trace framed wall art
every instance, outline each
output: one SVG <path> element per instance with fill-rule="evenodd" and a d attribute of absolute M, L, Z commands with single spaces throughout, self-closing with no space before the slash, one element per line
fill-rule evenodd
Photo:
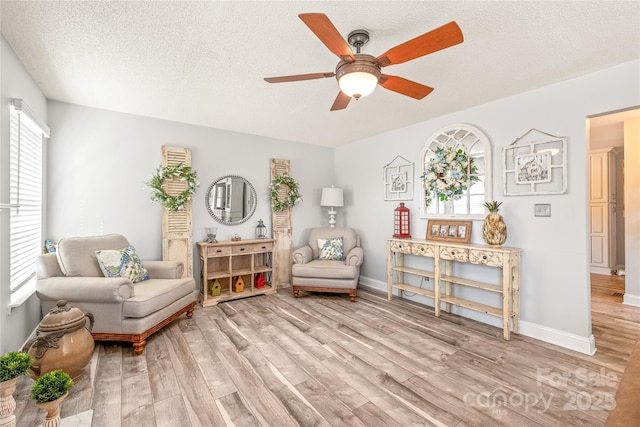
<path fill-rule="evenodd" d="M 410 162 L 398 154 L 393 161 L 384 166 L 384 196 L 386 201 L 413 200 L 414 174 L 414 163 Z"/>
<path fill-rule="evenodd" d="M 464 243 L 470 243 L 471 233 L 472 221 L 439 220 L 435 219 L 428 221 L 426 236 L 427 240 L 445 241 L 449 242 Z"/>
<path fill-rule="evenodd" d="M 503 174 L 504 196 L 542 194 L 562 194 L 567 192 L 566 137 L 558 137 L 535 129 L 531 129 L 508 146 L 503 149 L 503 161 L 504 165 Z M 538 132 L 544 136 L 540 139 L 528 142 L 522 142 L 533 132 Z"/>

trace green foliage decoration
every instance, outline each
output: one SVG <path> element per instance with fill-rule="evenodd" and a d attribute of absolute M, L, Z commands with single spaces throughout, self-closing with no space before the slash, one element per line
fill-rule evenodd
<path fill-rule="evenodd" d="M 286 174 L 279 174 L 271 181 L 270 188 L 270 195 L 273 212 L 280 212 L 292 207 L 298 202 L 303 199 L 299 193 L 299 188 L 298 183 Z M 289 189 L 288 195 L 286 199 L 282 200 L 278 199 L 279 192 L 281 185 L 286 185 Z"/>
<path fill-rule="evenodd" d="M 26 375 L 33 362 L 33 360 L 27 353 L 19 351 L 7 353 L 0 358 L 0 382 L 8 381 L 23 375 Z"/>
<path fill-rule="evenodd" d="M 167 209 L 171 211 L 178 211 L 184 209 L 187 202 L 191 199 L 199 184 L 197 180 L 197 174 L 192 168 L 181 163 L 170 166 L 159 166 L 155 174 L 147 184 L 152 190 L 151 200 L 159 202 Z M 186 181 L 188 185 L 186 189 L 179 194 L 174 196 L 167 194 L 163 187 L 166 179 L 178 178 L 181 181 Z"/>
<path fill-rule="evenodd" d="M 74 384 L 70 376 L 65 372 L 61 370 L 54 370 L 44 374 L 34 382 L 31 391 L 31 398 L 38 403 L 44 403 L 54 401 L 67 393 Z"/>

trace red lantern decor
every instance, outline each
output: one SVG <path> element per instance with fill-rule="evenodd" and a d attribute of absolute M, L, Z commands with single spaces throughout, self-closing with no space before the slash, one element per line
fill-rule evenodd
<path fill-rule="evenodd" d="M 394 210 L 394 238 L 411 238 L 410 229 L 410 210 L 406 207 L 404 203 L 400 203 L 399 207 Z"/>
<path fill-rule="evenodd" d="M 261 273 L 260 273 L 256 276 L 255 281 L 255 287 L 258 288 L 264 288 L 265 284 L 265 278 L 263 274 Z"/>

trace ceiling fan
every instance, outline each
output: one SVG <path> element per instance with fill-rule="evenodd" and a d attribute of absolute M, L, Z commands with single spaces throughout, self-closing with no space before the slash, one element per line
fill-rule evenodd
<path fill-rule="evenodd" d="M 361 47 L 369 41 L 369 32 L 361 29 L 353 31 L 348 35 L 348 43 L 356 48 L 355 54 L 326 15 L 319 13 L 306 13 L 297 15 L 327 47 L 330 51 L 341 58 L 334 72 L 317 73 L 265 78 L 268 83 L 278 83 L 334 77 L 338 80 L 340 91 L 332 106 L 331 111 L 345 109 L 352 98 L 358 99 L 372 93 L 377 84 L 387 89 L 419 100 L 431 93 L 434 88 L 397 76 L 382 74 L 380 68 L 409 61 L 463 42 L 464 38 L 458 25 L 453 21 L 392 48 L 378 57 L 360 53 Z"/>

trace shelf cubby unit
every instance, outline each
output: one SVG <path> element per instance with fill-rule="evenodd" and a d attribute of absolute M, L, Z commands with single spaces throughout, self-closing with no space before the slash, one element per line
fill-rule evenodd
<path fill-rule="evenodd" d="M 226 241 L 216 243 L 198 242 L 198 252 L 201 269 L 200 292 L 200 301 L 204 307 L 215 305 L 220 302 L 258 295 L 275 293 L 276 289 L 271 285 L 271 277 L 273 269 L 272 262 L 272 255 L 274 243 L 274 239 L 252 239 L 254 240 Z M 209 290 L 209 282 L 217 279 L 221 285 L 220 295 L 212 295 Z M 241 292 L 234 292 L 234 284 L 239 276 L 243 278 L 245 289 Z M 256 287 L 255 282 L 259 274 L 263 274 L 267 283 L 261 288 Z"/>

